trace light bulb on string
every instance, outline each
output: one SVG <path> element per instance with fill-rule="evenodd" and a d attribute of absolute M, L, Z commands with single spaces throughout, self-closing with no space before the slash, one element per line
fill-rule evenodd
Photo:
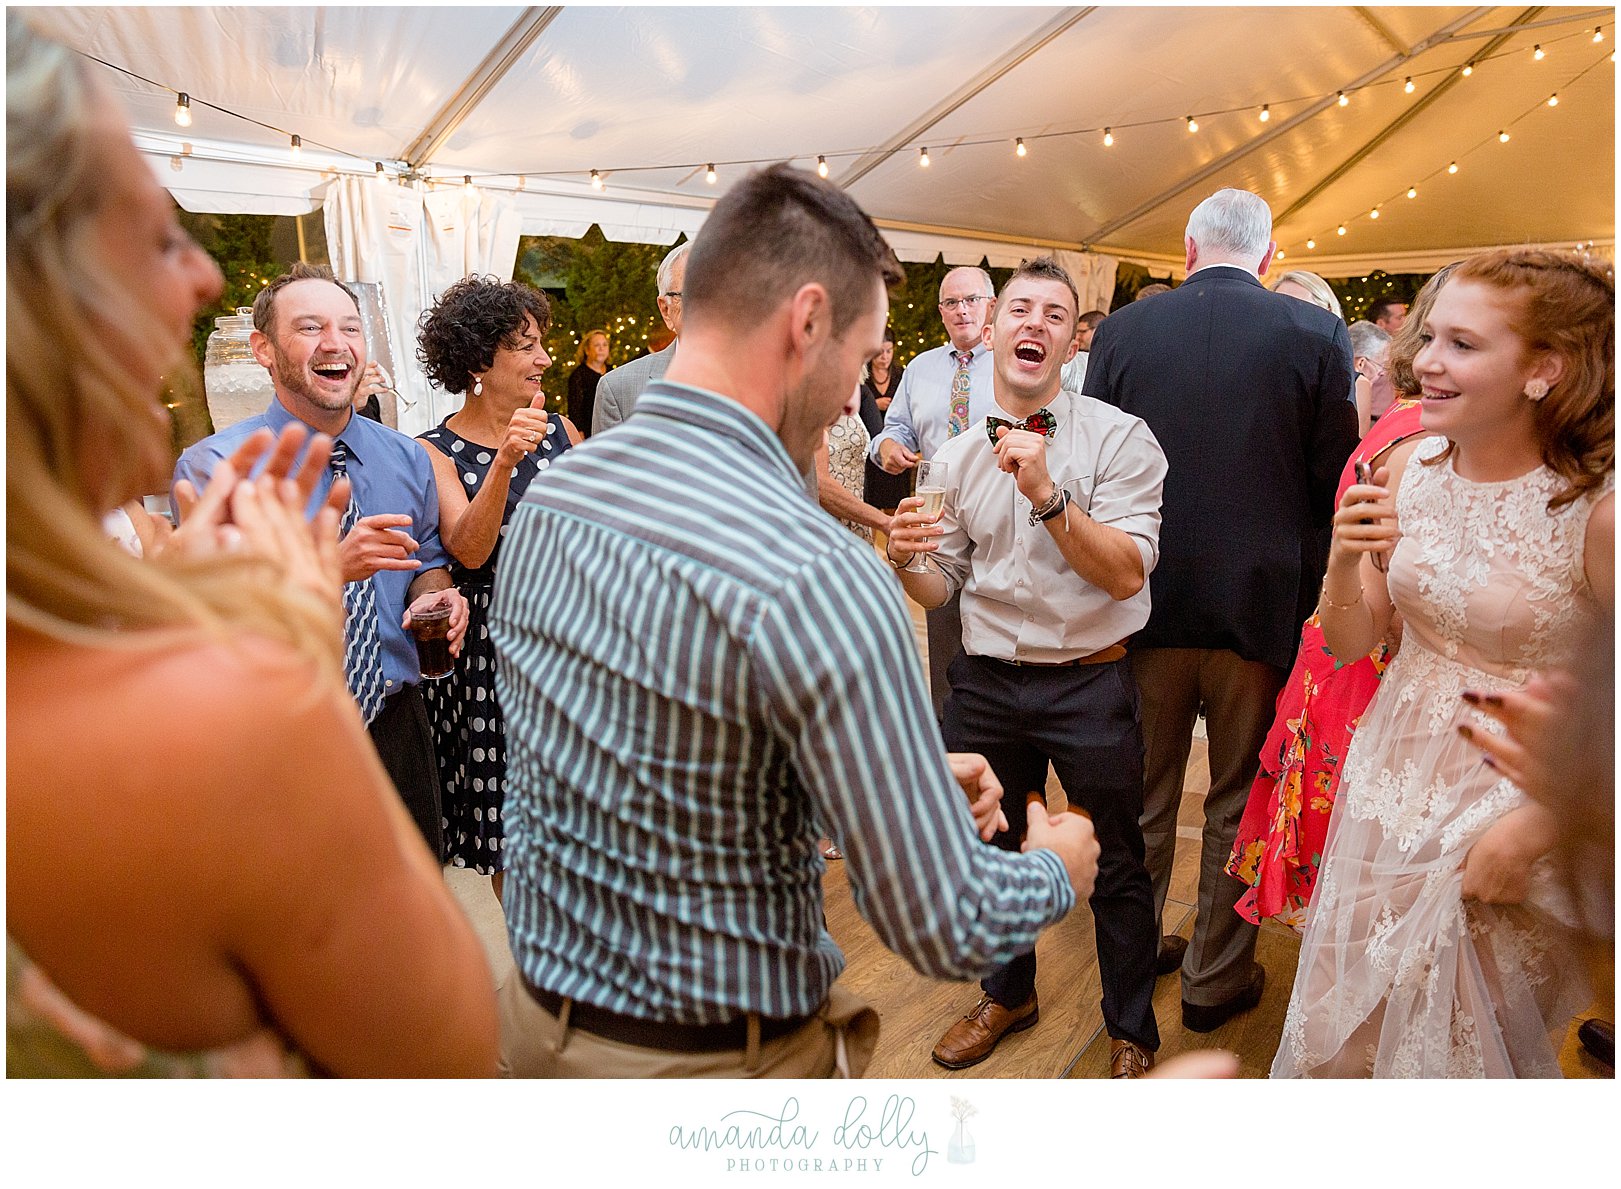
<path fill-rule="evenodd" d="M 294 134 L 290 138 L 290 155 L 293 160 L 298 160 L 301 155 L 302 143 L 301 136 Z"/>
<path fill-rule="evenodd" d="M 1407 94 L 1412 94 L 1416 89 L 1415 85 L 1411 76 L 1407 76 L 1405 80 L 1404 91 Z"/>
<path fill-rule="evenodd" d="M 1279 260 L 1282 260 L 1286 258 L 1286 253 L 1283 249 L 1279 249 L 1276 254 L 1276 258 Z"/>
<path fill-rule="evenodd" d="M 1552 107 L 1557 107 L 1560 102 L 1556 93 L 1551 95 L 1547 101 L 1547 106 Z"/>
<path fill-rule="evenodd" d="M 383 165 L 380 161 L 375 163 L 374 179 L 380 184 L 386 180 L 386 172 Z"/>
<path fill-rule="evenodd" d="M 1112 133 L 1112 129 L 1106 127 L 1104 131 L 1103 140 L 1104 147 L 1112 147 L 1115 142 L 1115 139 Z"/>
<path fill-rule="evenodd" d="M 1406 197 L 1409 199 L 1416 199 L 1418 192 L 1416 187 L 1409 187 L 1406 193 Z"/>
<path fill-rule="evenodd" d="M 1544 59 L 1546 55 L 1539 43 L 1534 46 L 1533 57 L 1534 61 L 1540 61 Z"/>
<path fill-rule="evenodd" d="M 1199 125 L 1192 115 L 1188 115 L 1186 119 L 1187 132 L 1192 133 L 1196 133 L 1199 129 Z"/>
<path fill-rule="evenodd" d="M 818 154 L 817 161 L 817 172 L 820 177 L 826 179 L 829 174 L 829 168 L 825 156 Z"/>
<path fill-rule="evenodd" d="M 1596 27 L 1592 39 L 1592 43 L 1601 43 L 1604 39 L 1604 35 L 1601 27 Z"/>
<path fill-rule="evenodd" d="M 1306 246 L 1308 250 L 1314 250 L 1316 246 L 1316 242 L 1314 238 L 1308 238 L 1306 242 Z"/>
<path fill-rule="evenodd" d="M 1023 158 L 1027 155 L 1027 151 L 1023 137 L 1017 137 L 1015 151 L 1017 157 Z"/>
<path fill-rule="evenodd" d="M 465 191 L 471 191 L 473 188 L 473 183 L 471 175 L 464 175 L 463 186 Z"/>
<path fill-rule="evenodd" d="M 1474 63 L 1471 61 L 1465 64 L 1461 71 L 1462 77 L 1469 77 L 1474 71 Z"/>
<path fill-rule="evenodd" d="M 1455 160 L 1449 164 L 1447 171 L 1450 174 L 1456 174 L 1458 171 L 1458 166 Z"/>
<path fill-rule="evenodd" d="M 1344 224 L 1340 224 L 1337 229 L 1337 233 L 1339 236 L 1343 236 L 1347 234 L 1347 230 Z"/>
<path fill-rule="evenodd" d="M 1348 106 L 1350 101 L 1348 97 L 1344 91 L 1338 91 L 1337 98 L 1338 106 L 1343 108 Z"/>
<path fill-rule="evenodd" d="M 593 188 L 599 191 L 603 189 L 603 181 L 598 170 L 592 169 L 590 172 L 590 183 Z"/>
<path fill-rule="evenodd" d="M 706 172 L 705 179 L 707 184 L 711 185 L 715 185 L 717 181 L 717 173 L 714 163 L 708 163 L 706 167 Z"/>
<path fill-rule="evenodd" d="M 927 146 L 920 147 L 920 155 L 919 164 L 921 168 L 928 168 L 931 164 Z"/>
<path fill-rule="evenodd" d="M 1511 138 L 1507 130 L 1506 129 L 1500 131 L 1498 135 L 1498 139 L 1500 143 L 1508 143 Z"/>
<path fill-rule="evenodd" d="M 191 101 L 189 94 L 183 92 L 178 94 L 174 118 L 176 124 L 181 127 L 190 127 L 192 123 L 192 114 L 190 108 Z"/>
<path fill-rule="evenodd" d="M 1263 123 L 1269 122 L 1270 118 L 1270 113 L 1269 104 L 1263 104 L 1258 116 L 1259 121 Z"/>
<path fill-rule="evenodd" d="M 1380 211 L 1377 206 L 1370 211 L 1370 218 L 1376 220 L 1380 217 Z"/>

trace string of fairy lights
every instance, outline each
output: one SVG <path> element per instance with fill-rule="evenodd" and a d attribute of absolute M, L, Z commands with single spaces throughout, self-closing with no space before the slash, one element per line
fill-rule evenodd
<path fill-rule="evenodd" d="M 1009 146 L 1015 159 L 1026 159 L 1039 142 L 1095 137 L 1104 149 L 1115 149 L 1136 130 L 1180 123 L 1193 136 L 1215 119 L 1238 116 L 1266 125 L 1275 113 L 1328 101 L 1328 92 L 1163 117 L 1059 130 L 953 138 L 948 146 L 952 151 L 1000 144 Z M 1458 174 L 1466 160 L 1495 143 L 1508 144 L 1516 130 L 1535 114 L 1560 106 L 1560 90 L 1567 91 L 1605 61 L 1615 63 L 1613 47 L 1489 136 L 1447 156 L 1445 162 L 1388 197 L 1331 223 L 1332 230 L 1308 234 L 1302 244 L 1309 253 L 1330 235 L 1344 238 L 1360 220 L 1376 221 L 1401 201 L 1418 199 L 1422 187 L 1439 178 Z M 1398 85 L 1406 96 L 1418 96 L 1422 83 L 1450 78 L 1467 79 L 1489 64 L 1512 61 L 1542 63 L 1550 47 L 1577 40 L 1601 45 L 1615 29 L 1611 21 L 1534 42 L 1529 52 L 1522 46 L 1468 59 L 1462 66 L 1436 67 L 1333 92 L 1330 111 L 1349 108 L 1358 95 Z M 777 156 L 720 161 L 650 164 L 568 171 L 461 173 L 461 185 L 466 188 L 511 180 L 511 188 L 522 192 L 530 175 L 582 179 L 598 192 L 607 190 L 609 177 L 651 172 L 702 171 L 707 186 L 718 185 L 721 169 L 761 166 L 783 158 Z M 287 137 L 290 160 L 298 161 L 307 144 L 350 159 L 364 158 L 210 102 L 86 53 L 88 59 L 177 97 L 174 120 L 181 129 L 193 126 L 193 108 L 204 108 Z M 831 173 L 829 162 L 916 150 L 917 167 L 926 170 L 932 166 L 929 144 L 840 149 L 793 155 L 789 160 L 815 160 L 817 172 L 825 179 Z M 454 176 L 441 178 L 405 162 L 374 161 L 371 175 L 379 182 L 421 180 L 432 186 L 454 184 Z M 1276 257 L 1286 259 L 1289 250 L 1283 248 Z M 366 171 L 337 169 L 347 174 Z"/>

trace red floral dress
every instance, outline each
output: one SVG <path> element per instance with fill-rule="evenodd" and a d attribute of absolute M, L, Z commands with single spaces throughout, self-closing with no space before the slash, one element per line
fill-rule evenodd
<path fill-rule="evenodd" d="M 1275 719 L 1260 753 L 1260 771 L 1254 782 L 1225 871 L 1249 886 L 1234 909 L 1252 924 L 1273 916 L 1300 932 L 1313 891 L 1344 759 L 1352 733 L 1376 691 L 1390 653 L 1383 641 L 1366 657 L 1341 665 L 1327 650 L 1317 615 L 1306 620 L 1295 664 L 1278 698 Z M 1341 477 L 1335 503 L 1355 481 L 1355 463 L 1373 459 L 1402 440 L 1421 432 L 1418 403 L 1405 400 L 1392 405 L 1355 450 Z"/>

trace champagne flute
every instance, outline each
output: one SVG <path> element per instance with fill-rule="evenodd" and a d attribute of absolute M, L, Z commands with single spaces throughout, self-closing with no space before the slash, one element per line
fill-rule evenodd
<path fill-rule="evenodd" d="M 915 494 L 924 500 L 919 512 L 937 521 L 943 510 L 949 473 L 948 463 L 934 461 L 923 461 L 918 464 Z M 917 553 L 904 569 L 910 572 L 919 573 L 928 572 L 924 553 Z"/>

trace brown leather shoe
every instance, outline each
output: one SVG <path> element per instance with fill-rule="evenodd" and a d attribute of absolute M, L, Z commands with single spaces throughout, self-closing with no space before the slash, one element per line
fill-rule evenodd
<path fill-rule="evenodd" d="M 1110 1075 L 1111 1079 L 1134 1079 L 1143 1077 L 1154 1067 L 1155 1059 L 1154 1054 L 1127 1040 L 1111 1038 L 1111 1048 Z"/>
<path fill-rule="evenodd" d="M 1015 1009 L 1005 1008 L 987 995 L 982 995 L 971 1011 L 951 1026 L 933 1049 L 932 1058 L 938 1064 L 949 1069 L 961 1069 L 977 1064 L 988 1057 L 1005 1034 L 1026 1029 L 1036 1024 L 1039 1017 L 1037 996 L 1033 993 L 1027 1003 Z"/>

